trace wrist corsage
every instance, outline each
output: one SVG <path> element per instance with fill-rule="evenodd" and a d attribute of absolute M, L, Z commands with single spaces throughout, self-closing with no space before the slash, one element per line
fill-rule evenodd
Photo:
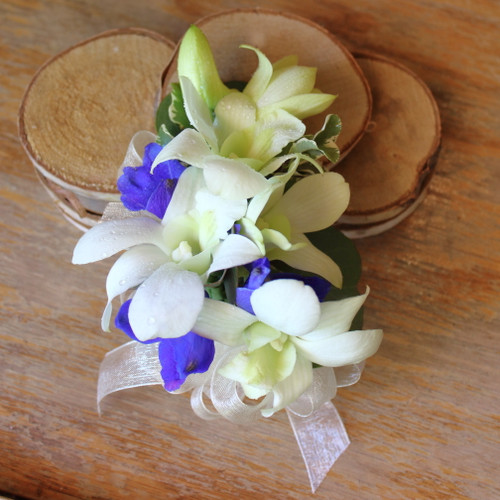
<path fill-rule="evenodd" d="M 261 50 L 244 44 L 240 50 L 254 53 L 257 68 L 248 82 L 222 82 L 207 40 L 200 29 L 192 25 L 181 42 L 177 66 L 178 79 L 157 109 L 157 134 L 141 131 L 132 140 L 118 182 L 122 204 L 111 203 L 99 224 L 84 234 L 74 249 L 73 263 L 86 264 L 122 253 L 110 269 L 106 283 L 108 301 L 102 317 L 102 329 L 108 332 L 115 298 L 123 299 L 113 321 L 131 340 L 105 357 L 99 376 L 99 401 L 109 393 L 125 388 L 160 383 L 171 393 L 191 391 L 192 410 L 203 419 L 221 417 L 244 424 L 260 416 L 268 417 L 286 408 L 310 473 L 320 475 L 311 481 L 314 490 L 349 440 L 331 402 L 338 388 L 358 381 L 364 360 L 376 352 L 382 339 L 382 330 L 362 330 L 361 310 L 369 289 L 359 295 L 360 260 L 353 243 L 333 226 L 349 204 L 349 186 L 340 174 L 322 169 L 325 162 L 335 163 L 340 155 L 335 141 L 341 130 L 340 118 L 328 114 L 320 131 L 308 135 L 303 120 L 328 109 L 336 97 L 315 89 L 316 68 L 301 66 L 293 55 L 271 62 Z M 342 429 L 343 437 L 334 439 L 328 466 L 315 464 L 305 457 L 308 443 Z M 319 436 L 307 430 L 319 417 L 332 419 Z"/>

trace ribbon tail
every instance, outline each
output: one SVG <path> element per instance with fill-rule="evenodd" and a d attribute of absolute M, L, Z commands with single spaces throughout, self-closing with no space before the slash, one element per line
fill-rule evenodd
<path fill-rule="evenodd" d="M 342 421 L 334 405 L 329 400 L 309 416 L 303 417 L 297 415 L 287 409 L 288 417 L 305 463 L 312 491 L 314 493 L 338 458 L 346 449 L 349 445 L 350 441 Z"/>

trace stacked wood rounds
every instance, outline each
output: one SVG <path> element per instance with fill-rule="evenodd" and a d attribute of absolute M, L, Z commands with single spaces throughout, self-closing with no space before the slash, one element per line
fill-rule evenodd
<path fill-rule="evenodd" d="M 258 64 L 255 52 L 239 48 L 244 44 L 259 48 L 273 62 L 287 55 L 297 55 L 299 65 L 317 67 L 316 86 L 324 92 L 339 95 L 332 106 L 320 115 L 306 120 L 307 133 L 314 133 L 321 128 L 327 113 L 339 114 L 343 130 L 337 140 L 342 160 L 336 165 L 326 164 L 326 168 L 334 168 L 345 177 L 351 188 L 350 203 L 338 226 L 351 238 L 377 234 L 392 227 L 410 214 L 424 197 L 436 163 L 440 141 L 440 122 L 438 109 L 430 91 L 418 77 L 402 65 L 376 54 L 362 53 L 351 55 L 338 39 L 322 27 L 306 19 L 265 9 L 234 9 L 202 18 L 196 23 L 208 37 L 222 81 L 248 81 Z M 169 91 L 171 83 L 177 81 L 177 45 L 155 33 L 139 29 L 126 29 L 107 32 L 67 50 L 44 65 L 35 76 L 26 93 L 20 111 L 20 133 L 23 144 L 34 164 L 40 179 L 67 218 L 84 230 L 99 221 L 106 204 L 119 198 L 116 188 L 116 177 L 131 138 L 139 130 L 154 130 L 154 114 L 160 97 Z"/>
<path fill-rule="evenodd" d="M 47 62 L 35 75 L 24 96 L 19 115 L 19 127 L 22 144 L 35 167 L 39 178 L 66 218 L 84 230 L 98 222 L 107 202 L 119 200 L 116 184 L 117 172 L 124 158 L 128 144 L 135 132 L 142 129 L 154 131 L 154 115 L 161 88 L 161 74 L 172 53 L 174 44 L 156 33 L 141 29 L 130 28 L 109 31 L 72 47 Z"/>
<path fill-rule="evenodd" d="M 438 108 L 430 91 L 423 81 L 401 64 L 376 54 L 357 54 L 357 60 L 369 82 L 373 97 L 373 111 L 369 127 L 357 146 L 335 169 L 344 176 L 351 189 L 350 205 L 340 220 L 342 230 L 350 237 L 361 237 L 378 234 L 393 227 L 413 212 L 425 196 L 438 156 L 440 141 L 440 120 Z"/>

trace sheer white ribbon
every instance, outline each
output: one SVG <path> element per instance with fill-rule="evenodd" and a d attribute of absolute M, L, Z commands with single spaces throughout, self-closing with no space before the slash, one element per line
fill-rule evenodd
<path fill-rule="evenodd" d="M 349 445 L 349 439 L 339 414 L 330 400 L 335 397 L 337 387 L 346 387 L 359 381 L 365 362 L 333 369 L 323 367 L 314 369 L 313 383 L 300 397 L 286 408 L 289 420 L 305 463 L 312 491 L 314 493 L 336 460 Z M 188 376 L 184 384 L 175 393 L 191 392 L 191 405 L 195 414 L 204 419 L 224 418 L 239 424 L 248 424 L 261 416 L 261 410 L 272 407 L 272 392 L 258 403 L 250 404 L 244 401 L 243 393 L 239 384 L 218 374 L 218 369 L 229 359 L 236 355 L 243 348 L 239 347 L 228 347 L 217 344 L 215 357 L 208 372 Z M 101 401 L 109 394 L 129 388 L 152 385 L 163 385 L 157 343 L 145 344 L 132 341 L 107 353 L 101 364 L 98 379 L 97 402 L 99 414 Z"/>

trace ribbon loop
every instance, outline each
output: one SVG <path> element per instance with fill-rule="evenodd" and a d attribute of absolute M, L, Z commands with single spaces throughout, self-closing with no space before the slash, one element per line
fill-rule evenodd
<path fill-rule="evenodd" d="M 97 395 L 97 406 L 100 415 L 100 404 L 103 398 L 114 392 L 131 388 L 151 385 L 164 384 L 160 374 L 161 366 L 158 357 L 158 344 L 141 344 L 135 341 L 131 341 L 107 353 L 101 363 L 98 380 Z"/>

